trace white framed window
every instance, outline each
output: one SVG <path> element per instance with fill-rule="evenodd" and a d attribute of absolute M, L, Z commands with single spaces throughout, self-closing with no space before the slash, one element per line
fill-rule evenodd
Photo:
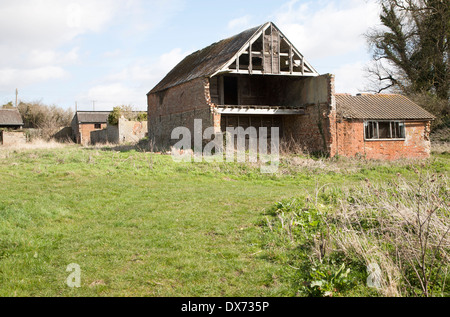
<path fill-rule="evenodd" d="M 364 131 L 366 140 L 404 140 L 406 137 L 405 127 L 405 123 L 401 121 L 366 121 L 364 124 L 365 128 Z"/>

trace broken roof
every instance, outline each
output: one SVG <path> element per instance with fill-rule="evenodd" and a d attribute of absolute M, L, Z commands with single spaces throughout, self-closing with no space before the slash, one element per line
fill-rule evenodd
<path fill-rule="evenodd" d="M 228 66 L 239 58 L 239 54 L 248 53 L 248 47 L 257 40 L 257 38 L 263 36 L 268 28 L 275 29 L 280 36 L 291 46 L 293 51 L 292 55 L 301 60 L 301 65 L 303 68 L 301 75 L 308 76 L 317 76 L 318 74 L 314 68 L 309 64 L 292 44 L 287 39 L 271 21 L 257 27 L 249 29 L 241 33 L 213 44 L 188 56 L 170 71 L 148 94 L 159 92 L 167 89 L 198 78 L 212 77 L 217 74 L 223 72 L 230 72 Z"/>
<path fill-rule="evenodd" d="M 434 116 L 404 96 L 396 94 L 384 94 L 370 95 L 368 94 L 353 96 L 345 94 L 336 94 L 336 101 L 337 113 L 345 118 L 350 119 L 379 120 L 435 120 Z"/>
<path fill-rule="evenodd" d="M 109 115 L 112 112 L 106 111 L 78 111 L 76 114 L 78 123 L 107 123 Z"/>
<path fill-rule="evenodd" d="M 0 109 L 0 126 L 23 126 L 24 124 L 21 116 L 19 111 L 16 109 Z"/>

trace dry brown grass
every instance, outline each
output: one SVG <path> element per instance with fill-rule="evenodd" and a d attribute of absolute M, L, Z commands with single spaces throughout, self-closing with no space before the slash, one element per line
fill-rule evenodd
<path fill-rule="evenodd" d="M 421 291 L 421 296 L 432 296 L 434 288 L 449 268 L 450 258 L 450 231 L 449 178 L 444 175 L 423 175 L 418 171 L 418 181 L 409 181 L 399 176 L 398 180 L 389 186 L 376 186 L 367 181 L 367 186 L 357 193 L 349 191 L 344 195 L 348 198 L 342 201 L 340 207 L 332 218 L 331 222 L 338 225 L 339 230 L 333 230 L 331 244 L 335 245 L 348 256 L 356 257 L 368 265 L 375 263 L 381 268 L 382 276 L 381 281 L 381 291 L 384 296 L 403 296 L 405 292 L 411 295 L 412 285 Z M 331 219 L 325 219 L 329 224 Z"/>
<path fill-rule="evenodd" d="M 54 149 L 63 148 L 74 144 L 69 142 L 63 143 L 52 140 L 48 141 L 41 139 L 36 139 L 31 142 L 24 143 L 22 144 L 4 145 L 0 146 L 0 158 L 3 152 L 4 155 L 4 153 L 14 151 L 22 151 L 42 149 Z"/>
<path fill-rule="evenodd" d="M 433 142 L 432 145 L 432 152 L 438 154 L 446 153 L 450 153 L 450 143 L 448 142 Z"/>

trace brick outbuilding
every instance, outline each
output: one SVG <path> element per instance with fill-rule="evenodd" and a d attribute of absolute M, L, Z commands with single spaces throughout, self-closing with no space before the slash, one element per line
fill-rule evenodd
<path fill-rule="evenodd" d="M 112 112 L 108 111 L 77 111 L 75 114 L 71 124 L 73 136 L 73 140 L 78 144 L 87 145 L 91 143 L 91 132 L 105 129 L 107 126 L 109 114 Z"/>
<path fill-rule="evenodd" d="M 20 113 L 17 109 L 6 109 L 0 108 L 0 128 L 5 129 L 13 130 L 17 130 L 23 128 L 24 124 L 23 120 Z"/>
<path fill-rule="evenodd" d="M 364 155 L 371 158 L 393 159 L 411 153 L 410 157 L 426 157 L 429 152 L 428 134 L 431 116 L 414 103 L 401 99 L 402 115 L 386 118 L 382 120 L 399 122 L 403 124 L 393 123 L 395 129 L 405 133 L 405 137 L 392 140 L 367 140 L 364 135 L 365 126 L 382 119 L 369 116 L 348 117 L 344 114 L 343 109 L 357 109 L 335 94 L 335 77 L 330 74 L 320 75 L 279 29 L 273 23 L 269 22 L 258 27 L 247 30 L 239 34 L 211 45 L 188 56 L 173 69 L 147 94 L 148 106 L 148 121 L 149 137 L 155 147 L 168 149 L 178 141 L 171 138 L 172 131 L 178 127 L 185 127 L 194 132 L 194 119 L 202 119 L 202 128 L 214 127 L 216 132 L 222 132 L 229 127 L 268 127 L 279 127 L 282 142 L 292 144 L 310 153 L 319 152 L 332 156 L 338 155 L 349 156 Z M 397 109 L 398 97 L 382 99 L 387 101 L 384 106 Z M 404 150 L 394 155 L 389 149 L 393 146 L 393 141 L 399 147 L 403 141 Z M 370 103 L 368 98 L 360 98 L 363 108 L 372 108 L 376 103 Z M 413 108 L 419 115 L 409 118 L 406 114 Z M 414 148 L 417 155 L 406 148 Z M 414 124 L 423 127 L 413 129 Z M 337 108 L 336 99 L 341 100 Z M 373 108 L 376 113 L 381 109 Z M 380 128 L 383 132 L 384 122 Z"/>
<path fill-rule="evenodd" d="M 0 145 L 15 145 L 19 144 L 26 143 L 27 139 L 25 134 L 22 129 L 24 125 L 24 123 L 20 113 L 17 109 L 5 109 L 1 108 L 0 111 Z"/>
<path fill-rule="evenodd" d="M 429 158 L 431 148 L 430 135 L 431 122 L 436 118 L 432 115 L 404 96 L 395 94 L 363 95 L 352 96 L 343 94 L 336 94 L 337 111 L 336 127 L 337 135 L 336 139 L 337 145 L 336 154 L 349 157 L 360 156 L 370 159 L 380 159 L 395 160 L 403 158 Z"/>

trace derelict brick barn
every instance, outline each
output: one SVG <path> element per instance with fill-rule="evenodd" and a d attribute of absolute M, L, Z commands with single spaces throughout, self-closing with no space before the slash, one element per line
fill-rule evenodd
<path fill-rule="evenodd" d="M 175 127 L 186 127 L 194 132 L 194 119 L 203 119 L 203 128 L 214 127 L 216 132 L 224 131 L 228 127 L 268 127 L 279 127 L 282 140 L 286 143 L 295 143 L 297 147 L 309 152 L 321 152 L 331 156 L 341 155 L 346 156 L 364 155 L 369 158 L 396 158 L 400 155 L 378 155 L 377 151 L 386 145 L 375 146 L 375 142 L 370 144 L 375 150 L 370 150 L 368 146 L 350 150 L 345 147 L 349 139 L 359 140 L 367 138 L 363 130 L 350 132 L 342 127 L 341 123 L 349 118 L 337 120 L 338 110 L 334 85 L 334 76 L 330 74 L 319 75 L 303 56 L 273 23 L 269 22 L 265 24 L 216 43 L 185 58 L 158 84 L 147 94 L 148 102 L 149 138 L 157 148 L 170 148 L 179 140 L 171 140 L 171 133 Z M 416 146 L 406 138 L 409 134 L 405 131 L 405 138 L 394 140 L 398 147 L 403 139 L 403 147 Z M 428 114 L 418 120 L 428 125 L 433 116 Z M 365 125 L 372 118 L 358 118 Z M 418 157 L 427 156 L 426 146 Z M 426 135 L 428 131 L 424 129 L 423 141 L 427 145 Z M 407 150 L 402 152 L 406 157 L 410 154 Z M 398 117 L 391 120 L 401 120 L 408 119 Z M 408 129 L 408 125 L 400 129 Z M 368 103 L 366 107 L 374 106 Z"/>

